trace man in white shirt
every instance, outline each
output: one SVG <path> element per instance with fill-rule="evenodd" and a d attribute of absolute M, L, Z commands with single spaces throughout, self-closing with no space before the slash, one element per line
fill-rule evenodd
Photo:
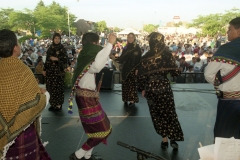
<path fill-rule="evenodd" d="M 216 120 L 214 130 L 214 137 L 219 137 L 228 138 L 233 137 L 236 139 L 240 139 L 240 89 L 239 80 L 240 82 L 240 72 L 239 74 L 240 68 L 240 17 L 232 19 L 229 23 L 228 31 L 227 31 L 229 43 L 220 46 L 205 69 L 204 75 L 206 80 L 210 83 L 214 85 L 217 90 L 217 94 L 219 99 L 218 101 L 217 112 Z"/>
<path fill-rule="evenodd" d="M 81 149 L 70 155 L 70 160 L 91 159 L 89 158 L 97 160 L 101 158 L 92 155 L 93 148 L 102 142 L 102 143 L 106 144 L 107 137 L 109 136 L 112 130 L 109 119 L 99 103 L 99 90 L 100 86 L 96 86 L 95 81 L 95 74 L 100 72 L 106 63 L 114 43 L 116 42 L 116 37 L 114 34 L 110 34 L 109 36 L 107 45 L 103 48 L 99 45 L 99 36 L 94 33 L 87 33 L 83 35 L 82 42 L 83 48 L 79 54 L 77 62 L 77 66 L 74 72 L 73 78 L 73 82 L 76 94 L 76 102 L 78 106 L 79 114 L 85 132 L 89 137 L 87 141 L 82 145 Z M 70 103 L 69 110 L 71 113 L 72 104 L 71 100 L 74 93 L 72 92 L 69 99 Z"/>

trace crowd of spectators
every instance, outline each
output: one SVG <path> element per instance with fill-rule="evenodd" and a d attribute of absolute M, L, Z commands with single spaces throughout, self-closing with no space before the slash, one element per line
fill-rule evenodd
<path fill-rule="evenodd" d="M 165 35 L 165 42 L 171 51 L 176 60 L 176 63 L 180 71 L 182 72 L 180 76 L 176 77 L 171 77 L 171 81 L 178 83 L 202 83 L 206 82 L 203 73 L 205 68 L 210 60 L 212 56 L 216 51 L 219 46 L 219 41 L 214 37 L 200 37 L 200 38 L 195 35 L 183 35 L 173 34 L 171 35 Z M 44 63 L 46 59 L 46 52 L 51 43 L 51 38 L 47 39 L 35 40 L 30 39 L 23 43 L 21 45 L 22 52 L 20 58 L 23 62 L 25 64 L 31 68 L 35 75 L 39 75 L 42 74 Z M 68 57 L 68 72 L 73 72 L 76 66 L 78 56 L 82 48 L 81 40 L 81 36 L 74 36 L 68 37 L 64 34 L 62 37 L 62 43 L 65 47 L 67 51 Z M 126 39 L 122 38 L 118 38 L 116 43 L 112 50 L 112 52 L 116 57 L 121 55 L 122 51 L 126 44 Z M 137 38 L 139 44 L 143 55 L 149 50 L 149 45 L 146 36 L 139 35 Z M 113 63 L 110 58 L 106 63 L 106 67 L 112 68 L 117 71 L 121 72 L 121 64 Z M 100 33 L 99 35 L 100 37 L 99 44 L 103 46 L 107 43 L 107 35 Z M 226 41 L 221 41 L 220 44 L 225 42 Z"/>

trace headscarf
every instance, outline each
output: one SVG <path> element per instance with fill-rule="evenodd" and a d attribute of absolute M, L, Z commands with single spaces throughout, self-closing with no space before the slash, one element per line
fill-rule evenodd
<path fill-rule="evenodd" d="M 40 136 L 40 124 L 39 117 L 41 113 L 44 109 L 46 105 L 46 98 L 45 94 L 41 94 L 38 84 L 31 70 L 20 60 L 16 57 L 11 56 L 7 58 L 2 58 L 0 61 L 0 78 L 1 76 L 0 85 L 0 90 L 1 94 L 0 99 L 0 145 L 0 159 L 5 159 L 4 157 L 6 154 L 8 149 L 14 142 L 15 138 L 28 128 L 30 124 L 34 123 L 36 129 Z"/>
<path fill-rule="evenodd" d="M 84 68 L 92 62 L 95 58 L 97 54 L 101 49 L 102 51 L 102 47 L 98 45 L 92 44 L 88 43 L 90 44 L 85 44 L 83 47 L 83 48 L 80 53 L 77 60 L 77 66 L 75 70 L 74 71 L 74 72 L 72 80 L 72 85 L 73 87 L 76 81 L 78 76 L 83 72 Z"/>
<path fill-rule="evenodd" d="M 134 41 L 131 43 L 127 42 L 127 44 L 123 49 L 121 57 L 122 56 L 124 55 L 128 52 L 130 52 L 135 49 L 137 45 L 136 38 L 135 34 L 133 33 L 129 33 L 128 36 L 133 35 L 134 37 Z"/>
<path fill-rule="evenodd" d="M 59 51 L 63 49 L 64 47 L 61 42 L 61 36 L 59 33 L 55 33 L 53 34 L 52 43 L 49 48 L 52 49 L 50 48 L 54 48 L 54 50 Z M 60 42 L 58 44 L 54 43 L 54 39 L 57 37 L 59 37 L 60 38 Z"/>
<path fill-rule="evenodd" d="M 52 45 L 56 46 L 61 44 L 61 36 L 59 33 L 54 33 L 53 36 L 52 41 Z M 59 37 L 60 38 L 60 42 L 57 44 L 54 43 L 54 39 L 57 37 Z"/>
<path fill-rule="evenodd" d="M 176 65 L 175 60 L 168 48 L 165 44 L 164 41 L 164 36 L 161 34 L 157 32 L 154 32 L 149 35 L 149 43 L 150 49 L 142 58 L 140 63 L 138 67 L 138 75 L 146 75 L 161 71 L 177 70 L 177 66 Z"/>

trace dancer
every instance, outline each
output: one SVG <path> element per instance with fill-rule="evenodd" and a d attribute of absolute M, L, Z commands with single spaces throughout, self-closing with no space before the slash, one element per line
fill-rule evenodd
<path fill-rule="evenodd" d="M 127 37 L 127 44 L 124 48 L 120 57 L 117 57 L 111 56 L 112 59 L 117 62 L 121 64 L 122 64 L 122 69 L 121 73 L 122 77 L 122 99 L 125 104 L 131 106 L 138 102 L 139 100 L 137 92 L 137 86 L 135 81 L 129 81 L 129 78 L 136 78 L 136 75 L 134 75 L 128 76 L 130 72 L 133 68 L 135 66 L 140 62 L 141 56 L 141 50 L 138 44 L 137 43 L 136 37 L 134 33 L 129 33 Z M 127 103 L 130 102 L 129 104 Z"/>
<path fill-rule="evenodd" d="M 140 90 L 142 90 L 142 96 L 146 97 L 154 127 L 157 133 L 161 135 L 162 137 L 161 147 L 165 149 L 168 148 L 168 139 L 170 139 L 170 145 L 174 148 L 178 148 L 176 141 L 183 141 L 184 139 L 182 130 L 175 110 L 175 106 L 174 102 L 173 93 L 171 89 L 170 82 L 167 77 L 168 72 L 173 76 L 177 76 L 179 73 L 175 60 L 171 53 L 168 49 L 164 42 L 164 37 L 161 33 L 154 32 L 149 35 L 149 40 L 150 50 L 143 56 L 139 65 L 137 66 L 138 70 L 138 85 Z M 130 72 L 133 74 L 135 72 Z"/>
<path fill-rule="evenodd" d="M 227 30 L 228 39 L 230 42 L 220 46 L 206 67 L 204 72 L 205 78 L 209 83 L 213 84 L 217 89 L 218 93 L 218 97 L 217 114 L 214 129 L 214 137 L 221 137 L 228 138 L 233 137 L 237 139 L 240 139 L 240 89 L 239 80 L 240 82 L 240 73 L 239 75 L 240 65 L 240 17 L 232 19 L 229 23 L 228 32 Z"/>
<path fill-rule="evenodd" d="M 66 50 L 62 44 L 61 43 L 61 35 L 58 33 L 54 33 L 52 41 L 52 45 L 48 48 L 47 53 L 46 61 L 44 65 L 43 74 L 46 78 L 46 88 L 50 94 L 51 96 L 50 101 L 50 105 L 51 105 L 49 109 L 51 111 L 61 111 L 62 107 L 62 105 L 64 102 L 64 80 L 65 72 L 67 68 L 67 54 Z"/>
<path fill-rule="evenodd" d="M 86 159 L 90 159 L 97 160 L 102 158 L 92 155 L 93 148 L 102 142 L 106 145 L 106 139 L 110 134 L 112 130 L 110 122 L 99 101 L 99 93 L 96 89 L 95 78 L 95 73 L 99 73 L 105 65 L 111 51 L 112 47 L 116 40 L 116 36 L 114 34 L 110 34 L 108 40 L 108 44 L 103 48 L 99 45 L 99 36 L 94 33 L 87 33 L 83 35 L 82 42 L 83 48 L 79 54 L 77 62 L 77 66 L 74 72 L 73 78 L 73 82 L 76 94 L 76 102 L 78 106 L 79 114 L 85 132 L 89 137 L 87 141 L 82 145 L 81 149 L 70 155 L 69 160 L 77 160 L 82 158 Z M 73 97 L 69 97 L 70 105 L 72 105 L 71 101 Z"/>
<path fill-rule="evenodd" d="M 11 160 L 9 159 L 28 160 L 49 160 L 51 159 L 47 153 L 40 139 L 41 129 L 41 124 L 40 120 L 41 113 L 47 104 L 50 97 L 48 92 L 44 89 L 39 88 L 37 81 L 29 67 L 24 64 L 18 57 L 20 56 L 21 52 L 20 46 L 17 41 L 17 38 L 14 32 L 4 29 L 0 31 L 0 58 L 1 56 L 0 65 L 0 136 L 0 159 L 4 159 Z"/>

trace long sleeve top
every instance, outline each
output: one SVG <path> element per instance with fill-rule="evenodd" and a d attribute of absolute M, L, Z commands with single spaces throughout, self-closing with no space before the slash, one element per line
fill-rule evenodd
<path fill-rule="evenodd" d="M 96 88 L 95 77 L 95 73 L 99 73 L 104 67 L 107 61 L 112 48 L 112 44 L 110 43 L 108 43 L 97 55 L 94 62 L 92 64 L 90 68 L 86 74 L 82 77 L 78 84 L 79 87 L 91 90 L 95 90 Z"/>
<path fill-rule="evenodd" d="M 220 62 L 210 61 L 212 62 L 209 62 L 205 69 L 205 70 L 204 74 L 205 78 L 209 83 L 214 84 L 215 77 L 218 71 L 221 70 L 221 76 L 225 76 L 226 75 L 231 71 L 232 71 L 235 66 L 234 65 Z M 240 84 L 239 86 L 240 79 L 240 75 L 238 72 L 237 75 L 233 78 L 228 81 L 225 82 L 219 86 L 219 89 L 222 91 L 229 92 L 233 92 L 240 91 Z"/>

